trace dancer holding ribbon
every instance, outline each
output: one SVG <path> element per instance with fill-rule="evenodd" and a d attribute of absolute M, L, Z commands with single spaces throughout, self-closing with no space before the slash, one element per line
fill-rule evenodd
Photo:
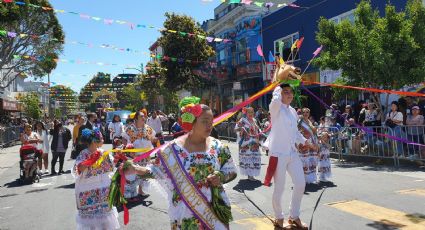
<path fill-rule="evenodd" d="M 118 214 L 115 207 L 110 208 L 108 205 L 108 196 L 112 173 L 113 173 L 113 165 L 111 160 L 109 157 L 102 161 L 100 167 L 93 167 L 94 163 L 102 156 L 103 150 L 100 148 L 103 142 L 103 138 L 101 133 L 97 128 L 96 130 L 84 129 L 82 132 L 80 141 L 89 146 L 80 153 L 75 162 L 72 173 L 75 178 L 75 193 L 78 212 L 76 219 L 77 225 L 77 229 L 98 230 L 106 230 L 119 229 Z"/>
<path fill-rule="evenodd" d="M 180 103 L 182 114 L 182 127 L 190 133 L 171 142 L 158 153 L 158 159 L 155 164 L 144 167 L 133 164 L 128 168 L 127 173 L 145 174 L 148 168 L 161 190 L 165 190 L 169 199 L 169 215 L 171 222 L 171 229 L 228 229 L 228 225 L 232 218 L 229 200 L 222 186 L 237 177 L 236 168 L 231 157 L 229 149 L 218 140 L 210 137 L 213 121 L 213 115 L 211 109 L 207 106 L 199 103 L 200 99 L 196 97 L 186 97 Z"/>
<path fill-rule="evenodd" d="M 255 181 L 255 176 L 259 176 L 261 167 L 260 139 L 260 130 L 254 117 L 254 110 L 251 106 L 243 109 L 243 113 L 244 115 L 235 126 L 235 129 L 238 133 L 239 157 L 239 165 L 241 174 L 247 176 L 250 181 Z"/>
<path fill-rule="evenodd" d="M 291 229 L 291 227 L 296 227 L 300 229 L 308 229 L 306 225 L 300 221 L 300 207 L 302 198 L 305 188 L 305 181 L 302 163 L 296 148 L 296 144 L 300 144 L 305 145 L 306 140 L 299 131 L 297 127 L 297 122 L 298 118 L 295 109 L 289 106 L 294 98 L 294 93 L 292 87 L 288 84 L 282 84 L 274 89 L 272 100 L 270 104 L 270 109 L 272 125 L 271 132 L 265 144 L 269 149 L 271 154 L 264 184 L 270 186 L 271 179 L 274 175 L 274 189 L 272 197 L 273 207 L 275 215 L 275 226 L 285 229 Z M 285 184 L 286 172 L 291 176 L 293 184 L 292 198 L 289 211 L 289 219 L 287 223 L 284 222 L 284 214 L 282 210 L 282 198 Z"/>

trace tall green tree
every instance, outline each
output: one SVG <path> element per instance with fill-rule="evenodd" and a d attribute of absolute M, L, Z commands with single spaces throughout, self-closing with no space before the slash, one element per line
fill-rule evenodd
<path fill-rule="evenodd" d="M 352 25 L 347 19 L 338 24 L 324 18 L 320 18 L 316 40 L 325 47 L 320 55 L 314 63 L 324 69 L 329 68 L 334 70 L 342 69 L 342 81 L 350 85 L 388 89 L 398 89 L 406 85 L 421 82 L 425 73 L 425 32 L 425 10 L 420 0 L 410 0 L 404 12 L 397 12 L 394 6 L 387 4 L 384 17 L 380 17 L 378 11 L 373 9 L 369 1 L 361 1 L 355 10 L 355 21 Z M 379 94 L 373 93 L 371 100 L 381 105 Z"/>
<path fill-rule="evenodd" d="M 86 110 L 90 110 L 94 112 L 96 109 L 96 105 L 90 102 L 92 102 L 93 94 L 102 90 L 103 89 L 110 91 L 112 86 L 110 74 L 101 72 L 99 72 L 95 75 L 94 75 L 92 79 L 81 89 L 80 94 L 78 98 L 81 103 Z"/>
<path fill-rule="evenodd" d="M 158 63 L 148 63 L 146 67 L 147 72 L 139 76 L 135 83 L 124 88 L 124 98 L 127 102 L 126 109 L 134 111 L 146 107 L 149 111 L 156 110 L 160 108 L 160 97 L 162 97 L 164 101 L 165 112 L 176 111 L 178 102 L 178 98 L 175 90 L 170 90 L 165 86 L 166 82 L 166 69 L 162 67 Z"/>
<path fill-rule="evenodd" d="M 25 112 L 27 116 L 33 119 L 40 119 L 42 114 L 42 111 L 40 107 L 40 103 L 39 96 L 35 93 L 27 93 L 29 94 L 25 94 L 19 98 L 18 99 L 22 104 L 24 108 L 24 112 Z"/>
<path fill-rule="evenodd" d="M 185 15 L 177 15 L 173 13 L 165 13 L 166 18 L 164 25 L 165 30 L 161 32 L 162 35 L 159 39 L 159 43 L 164 52 L 163 56 L 172 57 L 174 58 L 163 62 L 160 64 L 167 69 L 165 75 L 165 87 L 177 91 L 181 89 L 193 90 L 202 87 L 207 81 L 194 74 L 193 70 L 197 68 L 202 64 L 201 62 L 206 61 L 211 57 L 215 55 L 213 48 L 209 45 L 205 39 L 207 35 L 200 27 L 199 23 L 195 22 L 193 18 Z M 176 33 L 168 32 L 170 31 L 176 31 Z M 186 60 L 191 60 L 196 62 L 190 62 Z"/>
<path fill-rule="evenodd" d="M 57 64 L 55 60 L 62 51 L 64 40 L 64 33 L 53 10 L 45 10 L 39 7 L 34 6 L 42 6 L 46 9 L 52 9 L 48 0 L 22 0 L 26 5 L 18 6 L 15 2 L 7 3 L 4 2 L 0 4 L 0 69 L 4 70 L 0 78 L 0 88 L 5 88 L 20 74 L 29 74 L 37 78 L 41 78 L 55 69 Z M 24 58 L 25 55 L 32 58 Z"/>

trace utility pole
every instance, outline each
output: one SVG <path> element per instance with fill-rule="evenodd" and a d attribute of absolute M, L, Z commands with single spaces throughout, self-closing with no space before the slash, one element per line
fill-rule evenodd
<path fill-rule="evenodd" d="M 47 91 L 48 95 L 48 114 L 49 118 L 52 118 L 51 111 L 52 113 L 51 108 L 51 103 L 50 98 L 51 100 L 50 93 L 50 83 L 51 85 L 50 78 L 50 73 L 48 73 L 48 91 L 47 89 L 48 93 Z"/>

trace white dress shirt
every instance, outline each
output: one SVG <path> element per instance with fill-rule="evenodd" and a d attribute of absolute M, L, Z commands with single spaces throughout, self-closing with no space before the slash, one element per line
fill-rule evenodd
<path fill-rule="evenodd" d="M 159 115 L 154 119 L 151 117 L 150 116 L 146 122 L 146 124 L 150 126 L 157 134 L 161 134 L 163 130 L 162 127 L 162 121 L 168 120 L 167 119 L 167 118 L 163 116 Z"/>
<path fill-rule="evenodd" d="M 108 127 L 108 129 L 112 129 L 114 133 L 113 132 L 113 136 L 111 131 L 111 139 L 115 138 L 113 137 L 118 137 L 122 136 L 123 128 L 123 123 L 121 122 L 111 122 Z"/>
<path fill-rule="evenodd" d="M 294 108 L 289 105 L 283 104 L 281 100 L 281 92 L 282 90 L 278 85 L 273 92 L 273 97 L 269 107 L 271 115 L 271 119 L 272 127 L 269 135 L 264 145 L 269 148 L 270 152 L 272 156 L 282 156 L 289 155 L 292 151 L 296 151 L 295 144 L 304 144 L 306 140 L 303 136 L 299 131 L 297 125 L 298 116 Z"/>

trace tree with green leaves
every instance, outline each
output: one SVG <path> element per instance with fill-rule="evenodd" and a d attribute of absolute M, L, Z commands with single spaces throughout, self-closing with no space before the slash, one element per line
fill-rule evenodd
<path fill-rule="evenodd" d="M 164 101 L 164 106 L 166 111 L 174 111 L 177 109 L 178 99 L 175 90 L 170 90 L 165 87 L 166 79 L 165 75 L 167 70 L 156 63 L 148 63 L 146 66 L 147 72 L 144 74 L 139 76 L 135 83 L 124 88 L 124 99 L 127 103 L 126 109 L 133 111 L 146 107 L 149 111 L 152 110 L 156 110 L 160 108 L 160 98 L 162 97 Z"/>
<path fill-rule="evenodd" d="M 24 108 L 24 112 L 25 112 L 27 116 L 33 119 L 40 119 L 42 114 L 42 111 L 40 107 L 40 103 L 39 96 L 35 93 L 27 93 L 29 94 L 25 94 L 19 98 L 18 99 L 22 104 Z"/>
<path fill-rule="evenodd" d="M 55 60 L 62 51 L 64 40 L 64 33 L 53 10 L 49 10 L 45 10 L 36 6 L 43 6 L 47 9 L 52 9 L 48 0 L 25 0 L 23 5 L 17 5 L 14 1 L 9 3 L 3 2 L 0 6 L 0 69 L 4 72 L 0 77 L 0 88 L 5 88 L 19 75 L 24 75 L 29 74 L 37 78 L 41 78 L 55 69 L 57 64 Z"/>
<path fill-rule="evenodd" d="M 208 81 L 194 74 L 193 70 L 199 67 L 202 63 L 215 55 L 213 48 L 205 41 L 206 33 L 194 19 L 185 15 L 177 15 L 173 13 L 165 13 L 166 19 L 164 23 L 164 28 L 167 29 L 161 32 L 162 35 L 159 39 L 159 44 L 163 49 L 163 57 L 174 57 L 168 60 L 163 60 L 161 66 L 166 68 L 165 77 L 165 87 L 171 90 L 177 91 L 182 89 L 191 90 L 202 88 Z M 169 32 L 170 31 L 176 31 L 175 33 Z"/>
<path fill-rule="evenodd" d="M 374 10 L 369 1 L 361 1 L 355 10 L 355 21 L 352 25 L 347 19 L 338 24 L 324 18 L 320 19 L 318 26 L 319 30 L 316 36 L 317 41 L 325 47 L 314 63 L 323 69 L 327 68 L 335 70 L 342 69 L 342 81 L 355 86 L 389 89 L 399 89 L 404 86 L 421 82 L 425 74 L 425 28 L 425 9 L 420 0 L 409 0 L 404 12 L 397 12 L 394 6 L 387 4 L 384 17 L 380 17 L 378 10 Z M 371 100 L 381 105 L 379 94 L 373 93 Z M 388 105 L 388 96 L 386 104 Z"/>

